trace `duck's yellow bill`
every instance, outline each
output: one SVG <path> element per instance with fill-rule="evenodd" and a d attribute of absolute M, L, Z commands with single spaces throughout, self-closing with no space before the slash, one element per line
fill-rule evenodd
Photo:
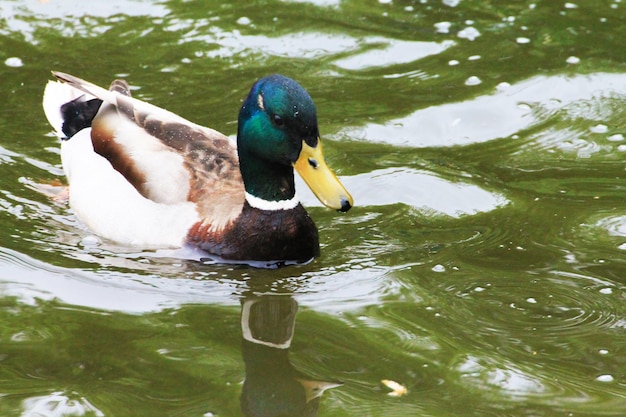
<path fill-rule="evenodd" d="M 321 142 L 319 139 L 316 146 L 312 147 L 303 141 L 302 150 L 297 160 L 293 166 L 323 205 L 344 212 L 349 210 L 353 204 L 353 198 L 330 169 L 325 162 L 322 150 Z"/>

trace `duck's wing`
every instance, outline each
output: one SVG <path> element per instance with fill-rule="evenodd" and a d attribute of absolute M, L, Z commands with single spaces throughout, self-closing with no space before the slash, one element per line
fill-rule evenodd
<path fill-rule="evenodd" d="M 110 91 L 68 74 L 53 72 L 54 76 L 63 82 L 103 102 L 92 123 L 91 137 L 95 151 L 104 157 L 144 196 L 158 203 L 171 204 L 188 201 L 194 202 L 205 225 L 213 229 L 220 229 L 238 216 L 241 211 L 245 197 L 235 144 L 227 137 L 212 129 L 200 126 L 164 109 L 131 97 L 128 85 L 123 81 L 113 81 Z"/>

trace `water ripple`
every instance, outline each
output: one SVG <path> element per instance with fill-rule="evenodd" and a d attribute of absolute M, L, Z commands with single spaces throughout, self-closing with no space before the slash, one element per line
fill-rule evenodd
<path fill-rule="evenodd" d="M 552 349 L 563 344 L 564 337 L 597 335 L 598 332 L 607 331 L 614 327 L 623 316 L 615 301 L 619 294 L 606 291 L 606 284 L 596 282 L 593 278 L 566 272 L 551 272 L 552 277 L 535 278 L 522 294 L 521 298 L 513 297 L 509 294 L 520 294 L 519 288 L 510 287 L 505 283 L 477 285 L 464 289 L 447 288 L 461 298 L 471 302 L 460 304 L 466 307 L 449 313 L 455 318 L 467 314 L 473 316 L 472 326 L 477 333 L 488 338 L 509 337 L 522 340 L 521 334 L 531 332 L 537 335 L 538 346 L 527 346 L 528 352 L 537 352 L 540 346 Z M 475 313 L 470 312 L 472 308 L 477 308 Z"/>
<path fill-rule="evenodd" d="M 413 207 L 424 213 L 435 214 L 443 214 L 454 217 L 482 212 L 490 211 L 508 204 L 508 200 L 502 195 L 489 192 L 475 185 L 461 182 L 451 182 L 426 172 L 402 167 L 376 170 L 368 173 L 342 178 L 342 181 L 351 192 L 359 206 L 381 206 L 402 203 Z M 317 206 L 321 205 L 301 179 L 296 178 L 296 184 L 299 196 L 306 206 Z M 432 193 L 436 189 L 438 193 Z"/>
<path fill-rule="evenodd" d="M 543 120 L 542 114 L 560 109 L 572 103 L 592 97 L 603 96 L 616 92 L 622 95 L 626 94 L 620 74 L 598 74 L 568 77 L 563 76 L 535 77 L 500 90 L 496 90 L 493 94 L 478 97 L 472 100 L 429 107 L 418 110 L 411 114 L 383 123 L 370 123 L 362 127 L 348 127 L 341 132 L 340 136 L 363 139 L 369 142 L 386 143 L 398 146 L 418 147 L 463 145 L 510 137 L 526 129 Z M 534 111 L 535 107 L 540 107 L 541 114 Z"/>

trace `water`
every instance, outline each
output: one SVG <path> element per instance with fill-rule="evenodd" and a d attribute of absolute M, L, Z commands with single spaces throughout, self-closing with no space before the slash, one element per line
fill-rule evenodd
<path fill-rule="evenodd" d="M 625 203 L 626 102 L 624 29 L 625 3 L 615 0 L 577 2 L 532 1 L 498 2 L 461 0 L 377 1 L 157 2 L 125 0 L 94 2 L 0 0 L 0 72 L 3 86 L 0 116 L 0 416 L 242 416 L 240 397 L 247 398 L 246 409 L 332 416 L 623 416 L 626 412 L 626 218 Z M 343 215 L 324 209 L 304 187 L 299 192 L 320 230 L 322 256 L 309 264 L 273 270 L 185 261 L 176 254 L 121 246 L 93 237 L 62 203 L 42 193 L 56 191 L 63 178 L 57 142 L 41 111 L 41 94 L 52 69 L 68 72 L 103 85 L 122 75 L 134 86 L 134 95 L 234 136 L 237 111 L 251 84 L 261 76 L 277 71 L 300 81 L 316 102 L 327 159 L 355 198 L 355 208 Z M 258 302 L 260 339 L 250 336 L 242 308 Z M 395 381 L 407 389 L 406 395 L 390 396 L 383 379 Z M 257 342 L 263 337 L 282 339 L 280 349 Z"/>

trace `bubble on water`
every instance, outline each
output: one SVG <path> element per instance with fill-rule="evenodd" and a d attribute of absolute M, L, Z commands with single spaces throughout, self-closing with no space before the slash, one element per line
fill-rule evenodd
<path fill-rule="evenodd" d="M 566 61 L 568 64 L 576 64 L 580 63 L 580 58 L 573 56 L 571 56 L 567 58 Z"/>
<path fill-rule="evenodd" d="M 600 382 L 612 382 L 614 381 L 614 377 L 612 375 L 608 374 L 604 374 L 597 377 L 596 380 Z"/>
<path fill-rule="evenodd" d="M 449 33 L 449 30 L 451 26 L 451 23 L 446 21 L 442 21 L 444 22 L 439 22 L 434 24 L 437 33 L 442 33 L 446 34 Z"/>
<path fill-rule="evenodd" d="M 236 20 L 237 24 L 242 25 L 250 25 L 251 23 L 251 19 L 247 17 L 243 16 Z"/>
<path fill-rule="evenodd" d="M 564 7 L 567 9 L 574 9 L 578 8 L 578 5 L 573 3 L 565 3 Z"/>
<path fill-rule="evenodd" d="M 456 7 L 459 3 L 460 5 L 461 0 L 442 0 L 442 3 L 447 6 L 452 7 Z"/>
<path fill-rule="evenodd" d="M 531 304 L 536 304 L 537 302 L 535 298 L 531 297 L 530 297 L 526 299 L 527 302 Z"/>
<path fill-rule="evenodd" d="M 100 245 L 101 241 L 96 235 L 90 235 L 85 237 L 81 240 L 80 244 L 85 247 L 94 247 Z"/>
<path fill-rule="evenodd" d="M 496 90 L 499 92 L 505 91 L 511 87 L 511 84 L 507 82 L 501 82 L 496 86 Z M 518 137 L 514 137 L 515 139 Z M 517 135 L 512 135 L 515 136 Z"/>
<path fill-rule="evenodd" d="M 517 43 L 520 44 L 526 44 L 530 43 L 530 39 L 526 37 L 518 37 L 516 40 Z"/>
<path fill-rule="evenodd" d="M 448 65 L 453 66 L 455 66 L 459 64 L 460 62 L 457 60 L 450 60 L 448 63 Z"/>
<path fill-rule="evenodd" d="M 598 291 L 602 294 L 607 294 L 605 295 L 612 294 L 612 292 L 613 292 L 611 288 L 603 288 Z"/>
<path fill-rule="evenodd" d="M 11 67 L 22 67 L 23 65 L 23 61 L 18 57 L 10 57 L 5 60 L 5 65 Z"/>
<path fill-rule="evenodd" d="M 479 60 L 481 59 L 481 55 L 473 55 L 468 57 L 468 61 L 474 61 Z"/>
<path fill-rule="evenodd" d="M 606 355 L 610 352 L 606 349 L 599 349 L 598 352 L 601 355 Z"/>
<path fill-rule="evenodd" d="M 432 271 L 437 272 L 445 272 L 446 268 L 442 265 L 440 264 L 438 264 L 432 267 Z"/>
<path fill-rule="evenodd" d="M 608 132 L 608 126 L 603 124 L 598 124 L 594 126 L 592 126 L 589 130 L 593 133 L 604 133 Z"/>
<path fill-rule="evenodd" d="M 478 85 L 482 83 L 482 82 L 479 77 L 475 76 L 471 76 L 465 81 L 465 85 L 472 86 Z"/>
<path fill-rule="evenodd" d="M 472 41 L 474 40 L 481 35 L 479 31 L 473 27 L 467 27 L 458 32 L 457 36 L 460 38 L 465 39 Z"/>
<path fill-rule="evenodd" d="M 619 141 L 623 141 L 624 139 L 624 138 L 623 134 L 617 133 L 619 134 L 614 134 L 607 137 L 607 140 L 616 142 Z"/>

